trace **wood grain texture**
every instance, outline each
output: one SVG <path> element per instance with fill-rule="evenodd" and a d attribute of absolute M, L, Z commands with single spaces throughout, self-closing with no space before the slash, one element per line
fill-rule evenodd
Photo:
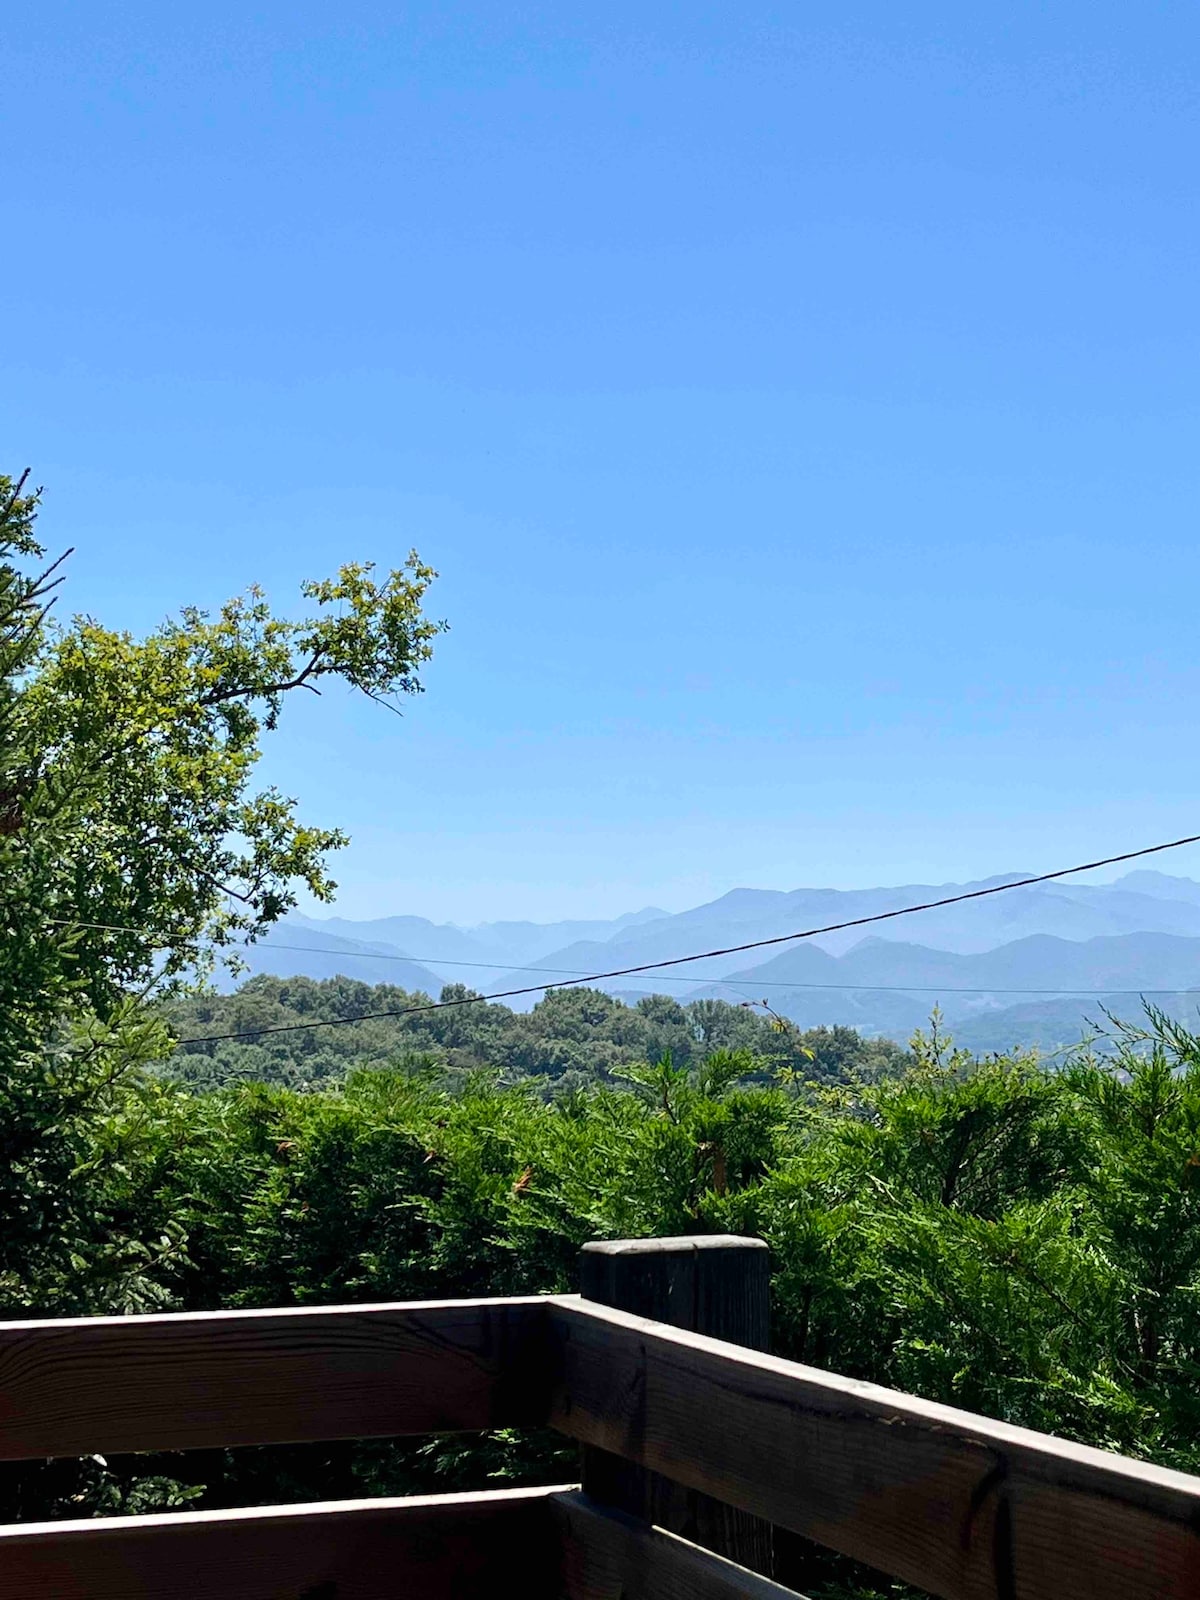
<path fill-rule="evenodd" d="M 674 1535 L 592 1501 L 582 1493 L 562 1493 L 553 1500 L 562 1565 L 561 1592 L 565 1600 L 797 1600 L 794 1592 Z"/>
<path fill-rule="evenodd" d="M 731 1235 L 702 1235 L 590 1243 L 584 1246 L 579 1260 L 582 1299 L 759 1350 L 768 1348 L 770 1312 L 769 1253 L 764 1241 Z M 584 1446 L 582 1486 L 592 1498 L 668 1530 L 755 1571 L 769 1575 L 773 1570 L 773 1536 L 769 1523 L 604 1450 Z"/>
<path fill-rule="evenodd" d="M 951 1600 L 1195 1600 L 1200 1593 L 1200 1478 L 1151 1466 L 775 1358 L 562 1296 L 552 1310 L 558 1368 L 551 1423 L 581 1441 L 613 1452 Z"/>
<path fill-rule="evenodd" d="M 757 1350 L 769 1348 L 769 1251 L 763 1240 L 731 1235 L 699 1235 L 588 1243 L 580 1253 L 580 1284 L 582 1298 Z"/>
<path fill-rule="evenodd" d="M 545 1300 L 521 1299 L 1 1323 L 0 1328 L 0 1460 L 72 1455 L 341 1439 L 538 1424 L 546 1420 Z"/>
<path fill-rule="evenodd" d="M 558 1522 L 549 1510 L 554 1489 L 390 1500 L 371 1500 L 228 1512 L 185 1513 L 0 1528 L 0 1600 L 409 1600 L 497 1600 L 507 1575 L 519 1574 L 522 1600 L 553 1600 L 558 1586 Z"/>

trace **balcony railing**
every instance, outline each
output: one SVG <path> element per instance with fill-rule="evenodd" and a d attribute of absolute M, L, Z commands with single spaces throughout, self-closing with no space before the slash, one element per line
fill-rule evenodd
<path fill-rule="evenodd" d="M 1200 1480 L 780 1359 L 694 1329 L 703 1323 L 751 1340 L 765 1287 L 765 1257 L 748 1241 L 698 1239 L 599 1247 L 591 1272 L 593 1293 L 659 1307 L 659 1321 L 580 1295 L 0 1324 L 0 1460 L 552 1426 L 584 1447 L 583 1486 L 14 1525 L 0 1529 L 0 1600 L 187 1600 L 363 1600 L 518 1595 L 524 1600 L 728 1600 L 789 1595 L 766 1576 L 772 1526 L 792 1531 L 949 1600 L 1191 1600 L 1200 1595 Z"/>

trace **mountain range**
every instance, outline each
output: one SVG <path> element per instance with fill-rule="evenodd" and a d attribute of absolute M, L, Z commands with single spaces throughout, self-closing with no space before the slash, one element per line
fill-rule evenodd
<path fill-rule="evenodd" d="M 677 956 L 774 939 L 808 928 L 832 929 L 801 942 L 713 957 L 681 967 L 601 982 L 597 986 L 630 998 L 657 991 L 688 1000 L 704 996 L 762 1001 L 805 1026 L 843 1021 L 871 1033 L 906 1038 L 938 1004 L 956 1038 L 976 1049 L 1069 1044 L 1106 1008 L 1137 1015 L 1141 993 L 1177 1014 L 1196 1015 L 1200 991 L 1200 882 L 1144 869 L 1104 885 L 1065 882 L 1022 888 L 856 928 L 833 926 L 1027 877 L 1019 872 L 974 883 L 862 889 L 737 890 L 675 915 L 652 907 L 609 920 L 548 923 L 506 922 L 463 928 L 406 915 L 365 921 L 292 915 L 246 953 L 251 971 L 322 978 L 338 974 L 437 995 L 446 982 L 486 992 L 530 986 L 539 980 L 662 962 Z M 531 1006 L 536 994 L 510 1003 Z"/>

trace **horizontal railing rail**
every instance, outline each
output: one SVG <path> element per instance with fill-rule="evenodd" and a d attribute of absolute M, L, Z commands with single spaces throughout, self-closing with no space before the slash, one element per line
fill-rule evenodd
<path fill-rule="evenodd" d="M 528 1298 L 72 1319 L 0 1323 L 0 1460 L 363 1438 L 539 1425 L 546 1420 L 549 1392 L 545 1359 L 546 1301 Z"/>
<path fill-rule="evenodd" d="M 692 1544 L 591 1502 L 570 1486 L 220 1512 L 193 1512 L 0 1527 L 0 1600 L 174 1600 L 199 1594 L 230 1600 L 392 1600 L 463 1600 L 463 1596 L 548 1600 L 796 1600 L 792 1592 Z"/>
<path fill-rule="evenodd" d="M 379 1600 L 383 1595 L 444 1596 L 494 1592 L 496 1572 L 524 1572 L 533 1595 L 546 1595 L 553 1550 L 545 1491 L 371 1500 L 248 1510 L 179 1513 L 11 1526 L 0 1530 L 0 1600 L 179 1600 L 180 1596 L 211 1595 L 216 1600 L 272 1600 L 304 1596 L 314 1600 Z"/>
<path fill-rule="evenodd" d="M 862 1383 L 571 1295 L 514 1299 L 0 1324 L 0 1460 L 549 1425 L 605 1458 L 800 1535 L 948 1600 L 1187 1600 L 1200 1596 L 1200 1479 Z M 777 1584 L 649 1524 L 655 1520 L 561 1489 L 18 1525 L 0 1530 L 0 1598 L 218 1595 L 251 1600 L 369 1600 L 386 1594 L 566 1596 L 570 1600 L 783 1596 Z"/>
<path fill-rule="evenodd" d="M 950 1600 L 1009 1600 L 1016 1594 L 1059 1600 L 1195 1600 L 1200 1594 L 1200 1478 L 1077 1444 L 574 1299 L 560 1297 L 549 1306 L 556 1337 L 553 1427 Z"/>

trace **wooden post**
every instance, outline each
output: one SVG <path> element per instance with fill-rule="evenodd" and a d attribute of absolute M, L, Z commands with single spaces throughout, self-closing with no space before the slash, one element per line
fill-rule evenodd
<path fill-rule="evenodd" d="M 764 1241 L 734 1236 L 686 1236 L 585 1244 L 581 1254 L 581 1296 L 619 1310 L 764 1351 L 769 1342 L 769 1257 Z M 584 1448 L 582 1485 L 588 1495 L 682 1536 L 765 1576 L 772 1571 L 772 1525 L 593 1447 Z"/>

